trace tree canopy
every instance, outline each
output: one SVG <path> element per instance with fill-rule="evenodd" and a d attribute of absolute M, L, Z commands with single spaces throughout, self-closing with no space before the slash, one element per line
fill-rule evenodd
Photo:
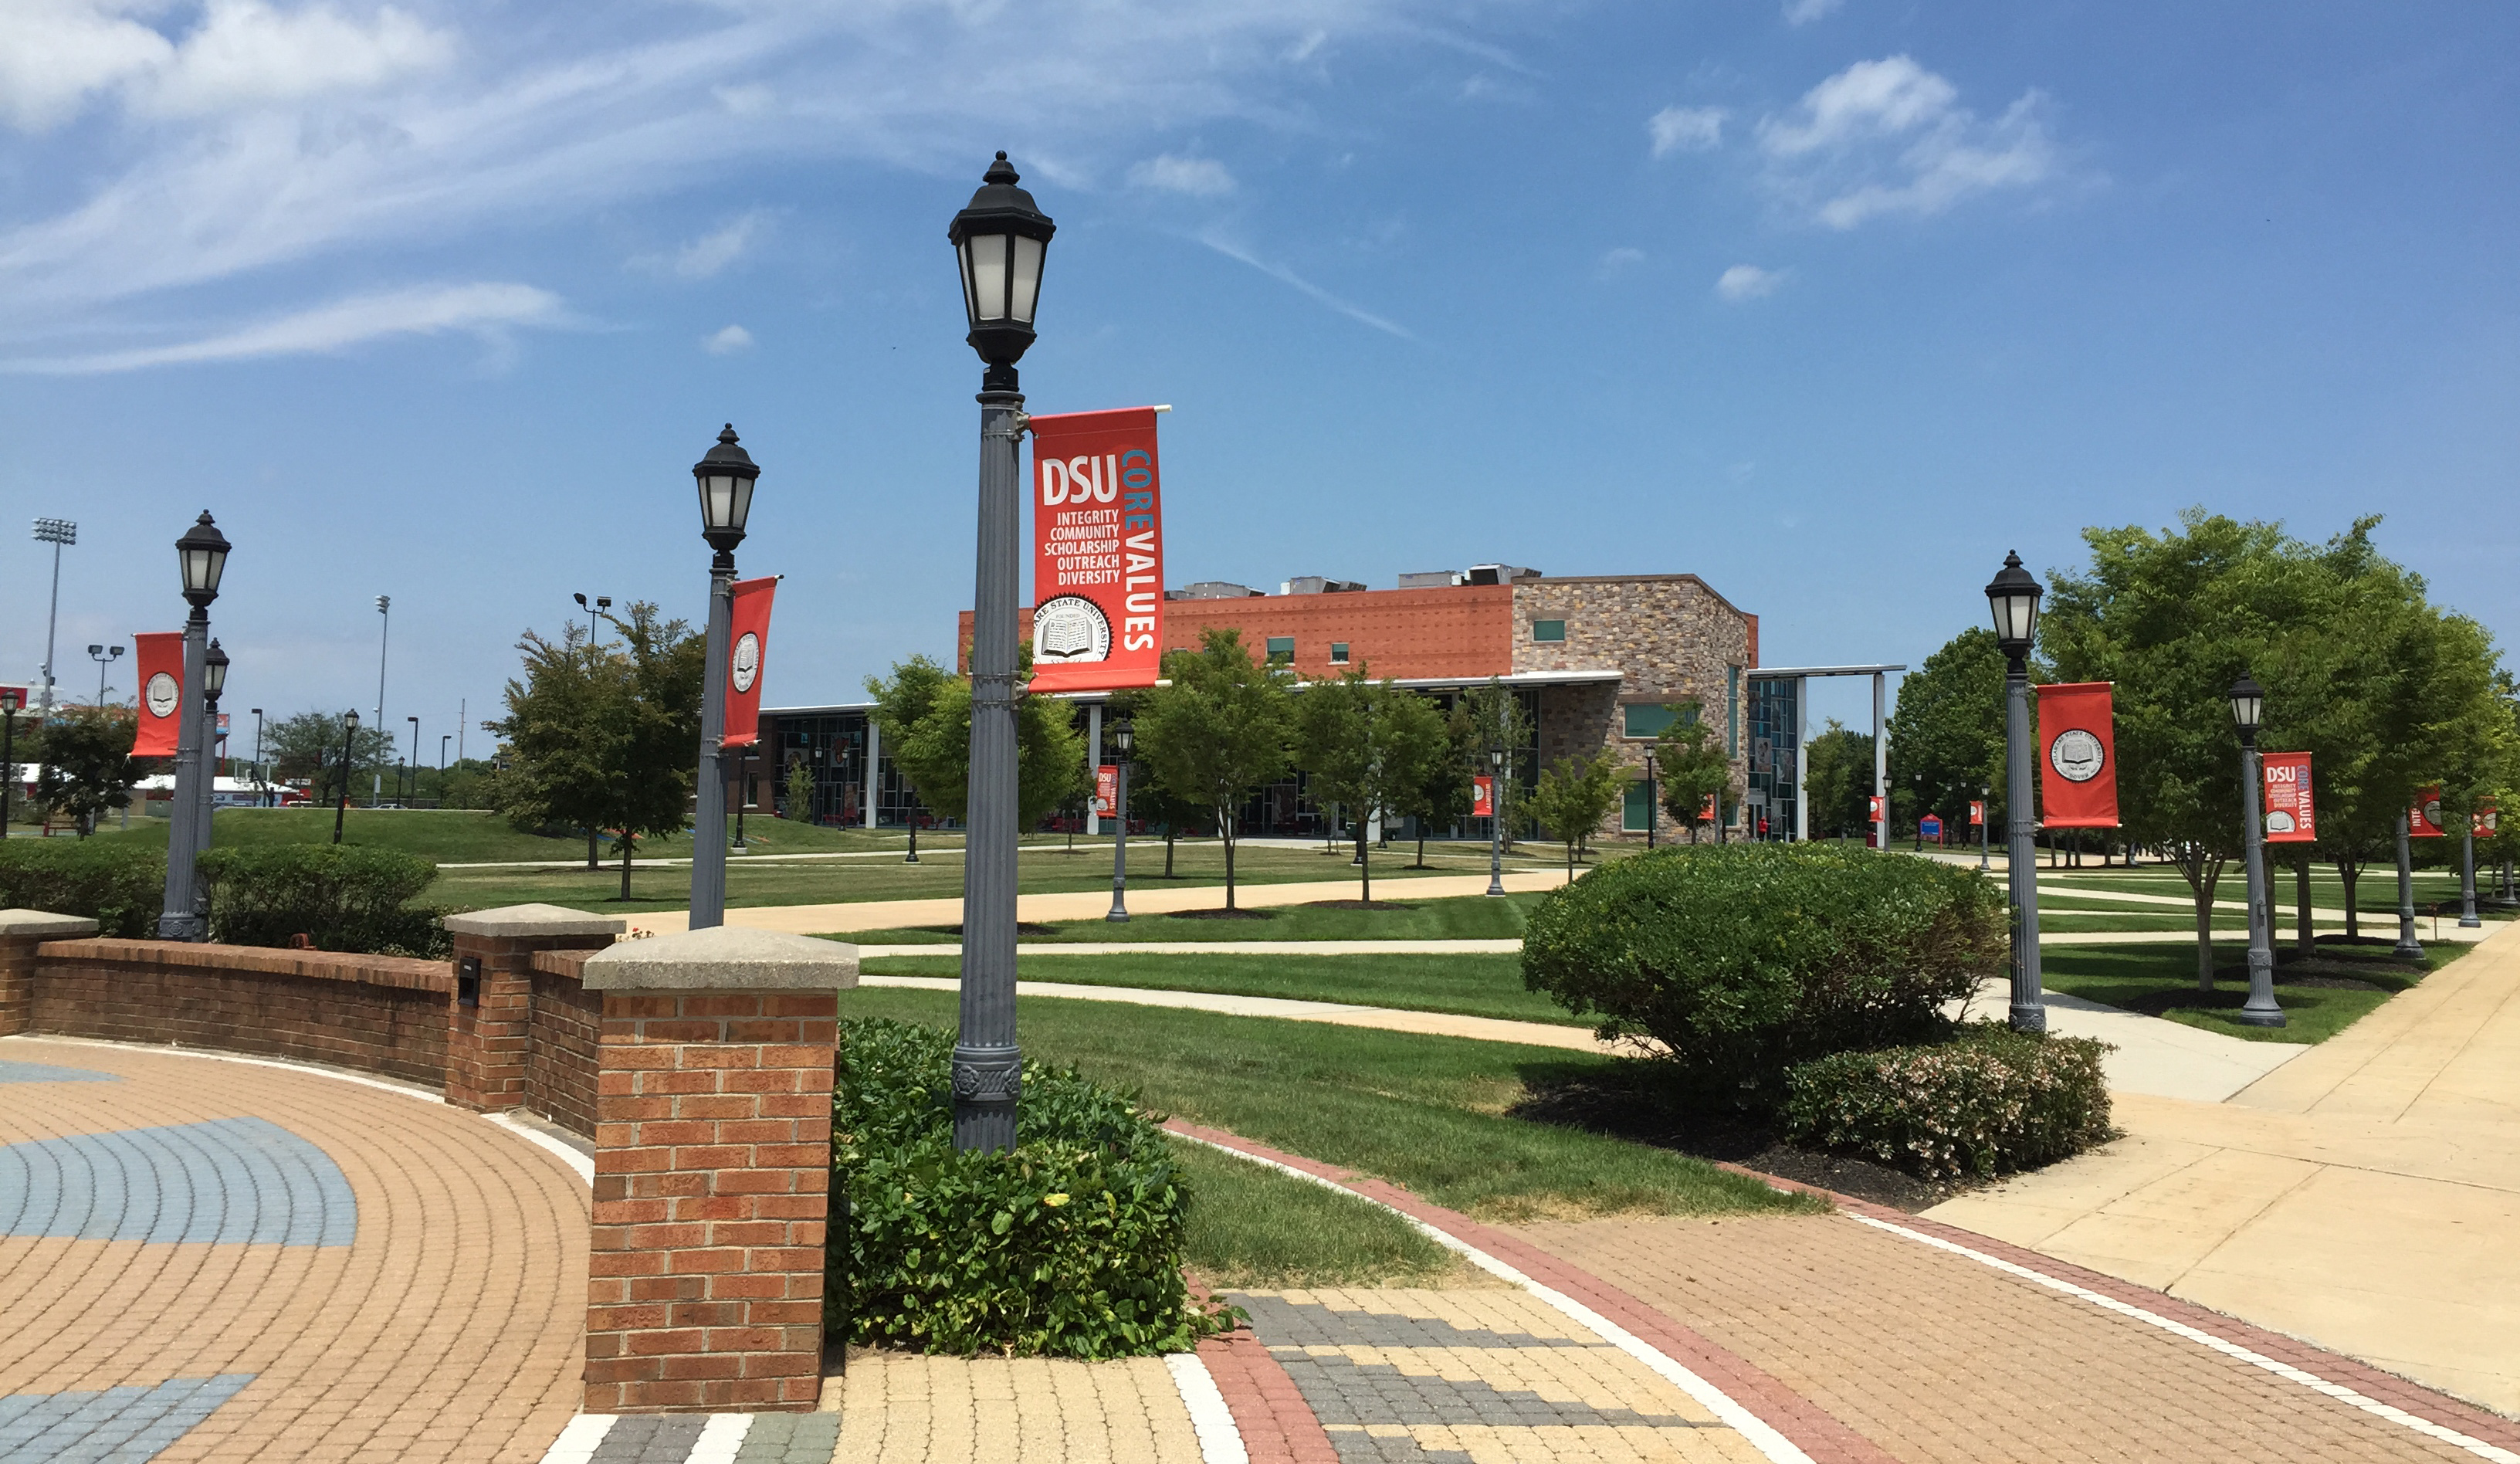
<path fill-rule="evenodd" d="M 132 787 L 142 775 L 137 759 L 129 755 L 136 735 L 137 711 L 120 706 L 83 707 L 57 706 L 53 722 L 45 728 L 36 801 L 45 810 L 73 818 L 80 838 L 93 834 L 97 817 L 104 812 L 128 806 Z"/>
<path fill-rule="evenodd" d="M 1964 823 L 1968 803 L 1983 797 L 1989 801 L 1989 818 L 2001 818 L 2004 779 L 2004 658 L 1991 629 L 1973 626 L 1926 658 L 1919 668 L 1903 678 L 1888 725 L 1889 780 L 1897 812 L 1907 820 L 1937 812 L 1948 822 Z M 1871 776 L 1868 759 L 1862 784 L 1868 797 Z"/>
<path fill-rule="evenodd" d="M 1309 775 L 1317 802 L 1341 804 L 1354 827 L 1365 900 L 1371 901 L 1371 854 L 1366 829 L 1377 818 L 1395 819 L 1421 801 L 1432 770 L 1450 755 L 1451 747 L 1444 718 L 1426 699 L 1387 681 L 1373 681 L 1360 665 L 1338 679 L 1316 682 L 1294 699 L 1293 723 L 1298 764 Z"/>
<path fill-rule="evenodd" d="M 968 791 L 971 698 L 969 681 L 921 655 L 896 664 L 889 678 L 869 678 L 865 685 L 876 700 L 875 719 L 895 765 L 924 806 L 948 818 L 966 818 Z M 1070 705 L 1025 694 L 1016 703 L 1017 763 L 1017 829 L 1029 829 L 1091 786 L 1084 736 L 1076 730 Z M 1028 646 L 1019 664 L 1019 677 L 1029 675 L 1031 663 Z"/>
<path fill-rule="evenodd" d="M 1655 753 L 1660 795 L 1665 812 L 1690 834 L 1690 843 L 1696 844 L 1700 827 L 1720 820 L 1722 805 L 1736 796 L 1731 761 L 1713 728 L 1702 721 L 1696 701 L 1672 704 L 1680 715 L 1657 737 Z M 1715 809 L 1710 813 L 1708 801 L 1715 801 Z"/>
<path fill-rule="evenodd" d="M 1213 812 L 1226 850 L 1226 908 L 1235 909 L 1236 813 L 1252 793 L 1281 776 L 1287 769 L 1293 727 L 1289 672 L 1278 665 L 1256 663 L 1233 628 L 1208 628 L 1197 651 L 1173 651 L 1164 656 L 1163 672 L 1171 684 L 1145 693 L 1137 716 L 1138 755 L 1177 797 L 1198 800 Z"/>
<path fill-rule="evenodd" d="M 1626 769 L 1615 755 L 1605 749 L 1586 757 L 1565 757 L 1544 769 L 1523 807 L 1526 815 L 1564 845 L 1568 874 L 1572 877 L 1577 856 L 1594 831 L 1622 800 L 1629 780 Z"/>

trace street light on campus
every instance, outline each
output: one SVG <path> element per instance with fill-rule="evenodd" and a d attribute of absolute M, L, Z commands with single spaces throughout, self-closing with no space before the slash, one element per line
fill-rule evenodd
<path fill-rule="evenodd" d="M 743 539 L 759 469 L 743 449 L 730 422 L 721 432 L 715 444 L 694 468 L 705 539 L 712 550 L 704 662 L 704 694 L 699 747 L 690 929 L 704 929 L 723 925 L 726 884 L 727 817 L 723 745 L 736 548 Z"/>
<path fill-rule="evenodd" d="M 2264 834 L 2257 740 L 2265 706 L 2264 689 L 2244 672 L 2229 690 L 2228 697 L 2241 747 L 2240 768 L 2244 830 L 2244 850 L 2249 929 L 2247 960 L 2249 993 L 2237 1020 L 2260 1027 L 2281 1027 L 2287 1021 L 2272 992 L 2273 957 L 2271 944 L 2271 913 L 2267 907 L 2267 885 L 2264 864 Z"/>
<path fill-rule="evenodd" d="M 1650 849 L 1656 846 L 1656 830 L 1658 822 L 1657 782 L 1657 771 L 1655 754 L 1648 750 L 1644 755 L 1644 789 L 1647 806 L 1646 847 Z"/>
<path fill-rule="evenodd" d="M 335 846 L 341 843 L 350 779 L 352 775 L 355 738 L 361 717 L 355 709 L 345 712 L 343 717 L 344 737 L 336 823 L 333 839 Z"/>
<path fill-rule="evenodd" d="M 1035 338 L 1034 319 L 1047 246 L 1055 232 L 1001 151 L 984 174 L 982 185 L 949 225 L 967 309 L 967 341 L 985 363 L 980 393 L 981 419 L 967 837 L 965 917 L 958 1038 L 952 1061 L 955 1146 L 963 1150 L 1001 1150 L 1013 1145 L 1021 1059 L 1014 1014 L 1016 913 L 1016 624 L 1019 538 L 1018 438 L 1026 424 L 1016 365 Z"/>
<path fill-rule="evenodd" d="M 14 759 L 14 735 L 15 719 L 23 703 L 23 691 L 14 687 L 0 687 L 0 841 L 8 837 L 10 817 L 10 801 L 19 780 Z"/>
<path fill-rule="evenodd" d="M 217 756 L 219 707 L 231 660 L 214 637 L 205 652 L 202 690 L 205 705 L 203 709 L 205 775 L 200 780 L 200 819 L 196 833 L 196 848 L 204 851 L 210 846 L 215 800 L 215 788 L 220 760 Z"/>
<path fill-rule="evenodd" d="M 1121 717 L 1112 729 L 1116 755 L 1114 813 L 1115 823 L 1113 900 L 1105 921 L 1123 923 L 1130 919 L 1125 903 L 1128 783 L 1134 740 L 1133 718 Z"/>
<path fill-rule="evenodd" d="M 183 594 L 191 607 L 184 631 L 183 694 L 179 696 L 175 784 L 171 805 L 167 872 L 158 933 L 160 939 L 189 940 L 204 939 L 206 928 L 196 871 L 197 852 L 207 844 L 207 753 L 203 712 L 209 699 L 190 689 L 205 688 L 208 668 L 208 608 L 217 598 L 230 547 L 206 509 L 176 542 Z"/>
<path fill-rule="evenodd" d="M 2000 650 L 2005 655 L 2008 887 L 2013 913 L 2009 1025 L 2018 1031 L 2044 1031 L 2046 1024 L 2040 960 L 2034 838 L 2033 739 L 2030 720 L 2027 657 L 2033 647 L 2043 586 L 2024 569 L 2017 553 L 2008 553 L 2002 568 L 1986 588 Z"/>
<path fill-rule="evenodd" d="M 1499 746 L 1490 749 L 1488 754 L 1492 772 L 1490 783 L 1490 809 L 1492 830 L 1491 850 L 1491 883 L 1485 893 L 1490 896 L 1504 896 L 1507 892 L 1502 883 L 1501 851 L 1504 821 L 1503 784 L 1506 750 Z"/>
<path fill-rule="evenodd" d="M 124 654 L 124 648 L 117 643 L 110 648 L 100 644 L 90 644 L 87 649 L 89 656 L 100 664 L 100 685 L 96 705 L 101 707 L 108 688 L 106 680 L 108 668 Z"/>

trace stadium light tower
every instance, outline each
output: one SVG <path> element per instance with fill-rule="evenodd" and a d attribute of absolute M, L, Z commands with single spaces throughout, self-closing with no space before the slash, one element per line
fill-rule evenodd
<path fill-rule="evenodd" d="M 76 523 L 66 519 L 38 518 L 33 521 L 33 538 L 38 542 L 54 545 L 54 559 L 46 654 L 42 668 L 42 684 L 40 702 L 42 719 L 47 721 L 54 705 L 55 666 L 54 662 L 62 548 L 76 543 Z"/>

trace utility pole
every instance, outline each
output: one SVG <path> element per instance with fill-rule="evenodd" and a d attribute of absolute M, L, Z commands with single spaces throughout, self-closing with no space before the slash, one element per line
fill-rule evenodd
<path fill-rule="evenodd" d="M 390 599 L 388 595 L 378 595 L 374 603 L 381 616 L 380 648 L 380 683 L 374 724 L 381 731 L 386 728 L 383 713 Z M 381 802 L 382 783 L 382 764 L 374 775 L 372 787 L 372 808 Z"/>
<path fill-rule="evenodd" d="M 54 706 L 55 665 L 55 643 L 57 630 L 59 586 L 62 548 L 76 543 L 76 522 L 61 519 L 39 518 L 34 520 L 33 536 L 36 541 L 52 544 L 55 550 L 47 638 L 47 648 L 42 669 L 42 685 L 40 702 L 42 721 L 47 722 Z"/>

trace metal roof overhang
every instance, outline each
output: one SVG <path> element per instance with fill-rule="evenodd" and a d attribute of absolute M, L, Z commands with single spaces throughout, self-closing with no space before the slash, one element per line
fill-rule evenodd
<path fill-rule="evenodd" d="M 1751 679 L 1788 679 L 1877 674 L 1903 672 L 1909 668 L 1903 664 L 1859 664 L 1855 665 L 1765 667 L 1750 667 L 1746 674 Z"/>

